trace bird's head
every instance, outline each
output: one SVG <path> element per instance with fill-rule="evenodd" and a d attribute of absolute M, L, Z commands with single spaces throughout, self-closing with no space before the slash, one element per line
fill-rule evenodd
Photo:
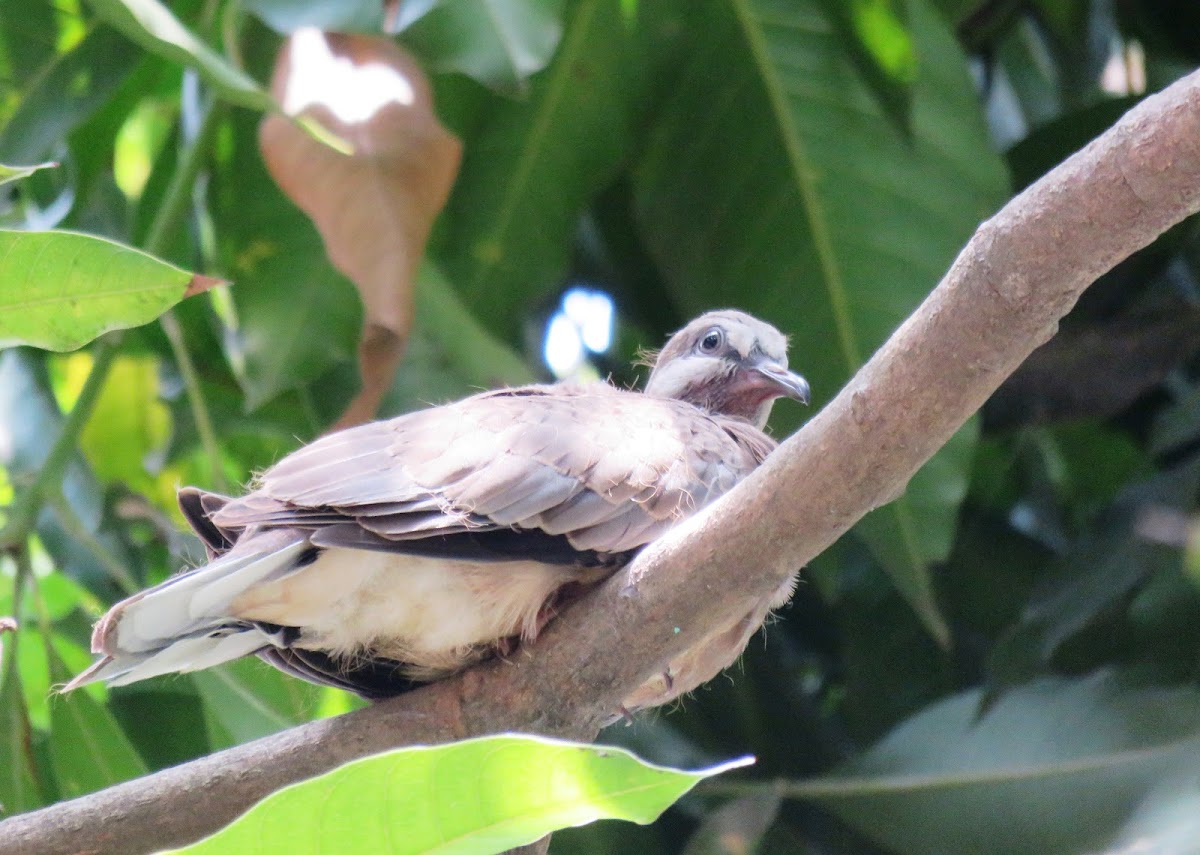
<path fill-rule="evenodd" d="M 805 379 L 787 368 L 787 338 L 774 327 L 740 311 L 722 310 L 704 314 L 673 335 L 657 355 L 645 391 L 649 395 L 686 401 L 711 413 L 741 418 L 761 428 L 765 426 L 775 398 L 786 397 L 808 404 L 810 395 L 809 386 Z"/>

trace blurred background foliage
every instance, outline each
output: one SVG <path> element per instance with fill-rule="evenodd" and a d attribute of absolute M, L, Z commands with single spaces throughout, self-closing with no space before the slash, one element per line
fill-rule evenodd
<path fill-rule="evenodd" d="M 1136 104 L 1200 63 L 1200 6 L 1189 0 L 411 0 L 397 7 L 370 0 L 182 0 L 171 9 L 199 38 L 187 46 L 156 40 L 138 20 L 139 0 L 3 0 L 0 10 L 0 164 L 59 163 L 0 187 L 0 228 L 69 229 L 109 237 L 234 284 L 186 300 L 162 320 L 69 354 L 13 346 L 0 352 L 0 616 L 15 616 L 20 630 L 0 635 L 0 805 L 12 815 L 356 705 L 347 695 L 291 680 L 255 661 L 130 687 L 51 696 L 51 687 L 86 665 L 89 625 L 111 601 L 197 561 L 203 552 L 182 528 L 173 493 L 183 483 L 226 491 L 331 426 L 359 391 L 363 301 L 330 260 L 314 224 L 276 187 L 255 139 L 273 61 L 287 34 L 303 26 L 392 35 L 425 69 L 439 119 L 462 143 L 461 167 L 403 307 L 412 318 L 399 368 L 380 390 L 383 417 L 505 383 L 576 375 L 634 383 L 633 356 L 707 307 L 738 306 L 768 318 L 792 335 L 792 360 L 823 405 L 935 284 L 981 220 Z M 1197 223 L 1187 221 L 1095 283 L 1061 327 L 891 505 L 873 513 L 808 569 L 793 601 L 749 648 L 741 665 L 678 705 L 603 734 L 655 761 L 695 766 L 751 751 L 760 759 L 751 772 L 701 788 L 650 828 L 604 823 L 555 835 L 554 852 L 898 853 L 1200 851 L 1200 318 Z M 337 203 L 369 218 L 380 200 L 359 187 Z M 790 434 L 808 415 L 781 405 L 773 431 Z M 0 292 L 37 285 L 0 266 Z"/>

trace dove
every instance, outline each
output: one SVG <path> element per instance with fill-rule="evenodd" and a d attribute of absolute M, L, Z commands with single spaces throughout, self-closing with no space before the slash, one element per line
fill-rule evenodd
<path fill-rule="evenodd" d="M 247 494 L 235 498 L 186 487 L 178 493 L 182 512 L 207 549 L 209 562 L 116 603 L 95 625 L 91 646 L 100 659 L 64 687 L 70 690 L 99 679 L 116 687 L 164 674 L 195 671 L 252 654 L 295 676 L 378 700 L 444 678 L 533 640 L 558 611 L 624 566 L 641 548 L 727 491 L 752 472 L 777 445 L 764 431 L 774 400 L 785 397 L 808 403 L 810 386 L 787 366 L 787 339 L 776 328 L 743 312 L 727 310 L 706 313 L 675 333 L 657 355 L 643 393 L 600 382 L 526 386 L 485 392 L 459 401 L 332 433 L 288 455 L 260 475 Z M 691 690 L 733 662 L 769 612 L 787 602 L 794 583 L 788 582 L 747 614 L 740 613 L 629 696 L 625 710 L 656 706 Z"/>

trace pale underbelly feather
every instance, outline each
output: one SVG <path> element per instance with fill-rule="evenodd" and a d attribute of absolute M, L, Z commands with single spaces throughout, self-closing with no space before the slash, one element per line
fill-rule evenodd
<path fill-rule="evenodd" d="M 506 637 L 535 635 L 541 607 L 560 586 L 579 577 L 571 568 L 548 566 L 533 562 L 482 563 L 346 549 L 325 549 L 312 564 L 277 581 L 254 586 L 233 600 L 231 611 L 237 617 L 302 628 L 298 645 L 349 658 L 365 652 L 413 664 L 414 669 L 452 670 L 478 657 L 479 648 Z"/>

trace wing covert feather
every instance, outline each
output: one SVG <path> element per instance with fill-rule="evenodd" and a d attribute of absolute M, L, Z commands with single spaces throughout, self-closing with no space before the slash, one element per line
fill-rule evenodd
<path fill-rule="evenodd" d="M 346 430 L 317 441 L 288 456 L 263 474 L 255 491 L 220 508 L 212 519 L 219 526 L 236 529 L 252 525 L 321 527 L 355 522 L 374 535 L 397 540 L 499 527 L 538 529 L 553 535 L 564 534 L 577 549 L 619 553 L 646 544 L 680 518 L 728 490 L 755 467 L 776 444 L 747 423 L 707 415 L 691 405 L 595 384 L 588 386 L 529 387 L 481 394 L 460 402 Z"/>

